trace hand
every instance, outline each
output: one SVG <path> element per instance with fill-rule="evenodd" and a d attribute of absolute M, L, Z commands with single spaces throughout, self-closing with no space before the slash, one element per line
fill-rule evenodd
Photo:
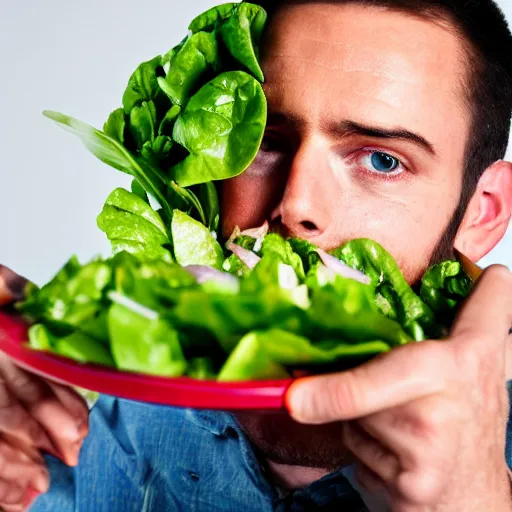
<path fill-rule="evenodd" d="M 505 440 L 509 406 L 505 383 L 505 361 L 506 345 L 512 323 L 512 275 L 505 267 L 495 266 L 484 272 L 471 296 L 461 311 L 448 339 L 410 344 L 393 350 L 355 369 L 337 374 L 304 378 L 293 383 L 287 394 L 286 403 L 291 415 L 296 421 L 313 424 L 344 421 L 341 434 L 345 445 L 358 460 L 358 475 L 360 483 L 371 492 L 382 493 L 387 499 L 393 511 L 408 512 L 425 511 L 512 511 L 511 486 L 505 459 Z"/>
<path fill-rule="evenodd" d="M 49 477 L 41 451 L 54 455 L 70 465 L 77 465 L 80 446 L 88 431 L 88 408 L 84 400 L 71 389 L 42 379 L 20 369 L 4 354 L 0 351 L 0 510 L 7 512 L 18 512 L 24 510 L 37 495 L 48 490 L 49 484 Z M 0 265 L 0 305 L 20 297 L 26 281 L 5 267 Z"/>

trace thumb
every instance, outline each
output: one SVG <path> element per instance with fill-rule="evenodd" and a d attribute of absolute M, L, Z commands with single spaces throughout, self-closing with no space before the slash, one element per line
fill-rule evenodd
<path fill-rule="evenodd" d="M 10 269 L 4 265 L 0 265 L 0 306 L 7 304 L 16 300 L 19 300 L 23 298 L 27 280 Z"/>
<path fill-rule="evenodd" d="M 512 329 L 512 274 L 507 267 L 500 265 L 493 265 L 485 270 L 476 285 L 474 290 L 462 308 L 452 328 L 451 337 L 462 342 L 467 339 L 480 340 L 485 340 L 485 343 L 479 343 L 485 351 L 494 351 L 497 344 L 503 344 Z"/>

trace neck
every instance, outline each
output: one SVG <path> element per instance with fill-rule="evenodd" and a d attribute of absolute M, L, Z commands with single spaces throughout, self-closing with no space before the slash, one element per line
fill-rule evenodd
<path fill-rule="evenodd" d="M 315 481 L 320 479 L 330 473 L 328 470 L 317 468 L 313 468 L 281 464 L 266 459 L 267 467 L 271 476 L 272 483 L 280 487 L 287 489 L 296 489 L 306 487 Z"/>

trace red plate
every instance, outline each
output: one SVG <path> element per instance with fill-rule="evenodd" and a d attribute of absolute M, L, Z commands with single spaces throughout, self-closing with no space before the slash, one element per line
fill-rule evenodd
<path fill-rule="evenodd" d="M 121 371 L 97 365 L 80 363 L 55 355 L 31 349 L 27 344 L 27 326 L 20 321 L 0 311 L 0 349 L 14 360 L 21 367 L 31 372 L 58 382 L 122 398 L 165 405 L 203 409 L 241 410 L 268 409 L 283 409 L 284 394 L 292 380 L 238 382 L 234 383 L 223 383 L 186 378 L 166 378 Z"/>

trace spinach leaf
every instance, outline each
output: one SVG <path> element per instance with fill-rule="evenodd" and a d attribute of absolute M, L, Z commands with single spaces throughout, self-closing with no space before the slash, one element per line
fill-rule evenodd
<path fill-rule="evenodd" d="M 134 106 L 129 113 L 129 128 L 132 139 L 135 145 L 136 149 L 140 150 L 146 143 L 154 141 L 157 124 L 157 113 L 155 105 L 152 101 L 146 102 L 145 101 L 139 106 Z"/>
<path fill-rule="evenodd" d="M 214 7 L 195 18 L 189 26 L 189 30 L 194 34 L 201 31 L 214 32 L 219 32 L 226 47 L 234 58 L 259 80 L 263 82 L 264 76 L 258 61 L 259 46 L 267 17 L 265 10 L 261 6 L 245 2 L 239 3 L 229 3 Z"/>
<path fill-rule="evenodd" d="M 102 161 L 108 165 L 123 172 L 130 174 L 137 179 L 144 189 L 155 198 L 166 212 L 169 217 L 172 217 L 172 209 L 168 203 L 160 185 L 163 179 L 158 170 L 152 167 L 143 159 L 137 159 L 116 140 L 80 121 L 73 118 L 57 112 L 45 111 L 44 115 L 58 123 L 62 127 L 78 136 L 89 151 Z"/>
<path fill-rule="evenodd" d="M 192 190 L 181 187 L 175 182 L 171 181 L 170 184 L 172 189 L 182 198 L 184 202 L 190 206 L 188 214 L 192 208 L 196 210 L 199 220 L 203 225 L 208 226 L 208 223 L 204 212 L 203 207 L 200 201 L 196 195 Z"/>
<path fill-rule="evenodd" d="M 248 69 L 250 73 L 260 81 L 264 82 L 264 75 L 259 63 L 259 46 L 267 17 L 265 10 L 259 6 L 245 2 L 237 5 L 233 10 L 233 14 L 220 25 L 220 31 L 223 40 L 230 52 L 237 61 Z"/>
<path fill-rule="evenodd" d="M 199 32 L 190 36 L 179 50 L 171 59 L 169 71 L 165 77 L 158 77 L 158 83 L 160 87 L 175 105 L 184 106 L 195 90 L 205 82 L 204 78 L 218 69 L 219 65 L 217 41 L 214 33 Z"/>
<path fill-rule="evenodd" d="M 169 136 L 159 135 L 153 140 L 148 140 L 143 146 L 141 150 L 141 154 L 148 162 L 152 162 L 153 166 L 158 166 L 170 158 L 175 145 L 173 141 Z"/>
<path fill-rule="evenodd" d="M 102 212 L 97 219 L 98 226 L 107 236 L 112 245 L 113 253 L 124 251 L 147 258 L 154 259 L 162 258 L 167 261 L 173 261 L 170 252 L 164 247 L 170 244 L 166 228 L 161 218 L 146 201 L 137 195 L 120 188 L 113 191 L 107 199 Z"/>
<path fill-rule="evenodd" d="M 174 254 L 177 262 L 181 265 L 206 265 L 220 269 L 223 261 L 223 251 L 220 245 L 209 230 L 202 224 L 179 210 L 175 210 L 172 220 L 171 226 Z"/>
<path fill-rule="evenodd" d="M 110 114 L 108 119 L 104 125 L 103 131 L 106 135 L 115 140 L 121 144 L 124 144 L 125 140 L 125 135 L 126 123 L 124 110 L 121 108 L 115 110 Z"/>
<path fill-rule="evenodd" d="M 172 135 L 174 124 L 177 118 L 181 111 L 180 105 L 173 105 L 167 112 L 161 122 L 158 129 L 158 135 L 166 135 L 171 137 Z"/>
<path fill-rule="evenodd" d="M 139 197 L 145 202 L 149 205 L 150 204 L 149 199 L 145 190 L 138 182 L 135 178 L 131 184 L 131 192 Z"/>
<path fill-rule="evenodd" d="M 211 32 L 216 28 L 219 22 L 232 16 L 236 7 L 240 4 L 236 3 L 226 3 L 211 8 L 196 17 L 189 25 L 189 30 L 193 33 L 204 31 Z"/>
<path fill-rule="evenodd" d="M 204 213 L 205 225 L 213 232 L 217 233 L 219 228 L 220 215 L 220 211 L 218 193 L 215 185 L 211 182 L 207 182 L 192 188 L 192 189 L 203 209 Z"/>
<path fill-rule="evenodd" d="M 188 186 L 233 177 L 244 171 L 250 164 L 256 155 L 263 137 L 266 121 L 266 101 L 261 85 L 249 75 L 240 71 L 220 74 L 204 86 L 191 98 L 184 111 L 174 124 L 173 138 L 190 152 L 186 158 L 171 169 L 171 178 L 182 186 Z"/>
<path fill-rule="evenodd" d="M 153 101 L 158 106 L 167 106 L 167 111 L 170 105 L 165 95 L 158 84 L 158 78 L 163 76 L 162 57 L 158 56 L 150 60 L 139 65 L 130 78 L 122 100 L 124 111 L 128 116 L 134 107 L 141 106 L 143 102 Z"/>

